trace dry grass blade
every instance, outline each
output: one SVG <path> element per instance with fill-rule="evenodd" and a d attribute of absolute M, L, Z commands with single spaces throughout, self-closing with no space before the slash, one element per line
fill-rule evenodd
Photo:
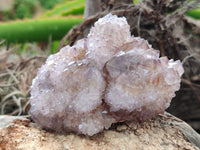
<path fill-rule="evenodd" d="M 12 52 L 14 51 L 8 51 L 2 50 L 0 53 L 0 110 L 1 114 L 18 115 L 26 115 L 29 107 L 30 86 L 32 82 L 32 79 L 36 76 L 38 68 L 43 64 L 46 59 L 46 57 L 42 56 L 36 56 L 32 57 L 28 56 L 17 56 L 19 55 Z"/>

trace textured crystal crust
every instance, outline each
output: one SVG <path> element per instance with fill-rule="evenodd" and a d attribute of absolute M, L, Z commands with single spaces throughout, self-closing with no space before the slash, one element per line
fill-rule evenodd
<path fill-rule="evenodd" d="M 130 120 L 138 120 L 140 121 L 150 119 L 159 113 L 162 113 L 170 104 L 171 99 L 175 96 L 175 91 L 179 90 L 181 80 L 180 78 L 184 71 L 180 61 L 168 60 L 168 57 L 159 57 L 159 51 L 153 49 L 145 40 L 138 37 L 131 37 L 129 25 L 124 17 L 118 17 L 109 13 L 108 15 L 98 20 L 92 28 L 87 38 L 80 40 L 72 47 L 68 46 L 64 47 L 57 53 L 49 57 L 44 65 L 40 68 L 36 77 L 33 81 L 31 89 L 31 105 L 30 114 L 35 122 L 48 129 L 52 129 L 57 131 L 74 132 L 91 136 L 101 131 L 105 128 L 109 128 L 111 124 L 119 121 Z"/>

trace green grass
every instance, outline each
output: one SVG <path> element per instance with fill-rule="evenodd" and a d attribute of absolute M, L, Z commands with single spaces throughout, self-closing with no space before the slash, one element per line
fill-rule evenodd
<path fill-rule="evenodd" d="M 48 18 L 24 20 L 22 21 L 13 21 L 5 23 L 0 23 L 0 40 L 5 40 L 9 43 L 14 43 L 16 42 L 21 43 L 25 42 L 42 41 L 48 41 L 50 37 L 52 41 L 56 40 L 60 40 L 73 26 L 79 24 L 82 20 L 82 16 L 72 16 L 70 17 Z"/>
<path fill-rule="evenodd" d="M 69 1 L 63 4 L 58 5 L 54 8 L 51 10 L 46 12 L 43 16 L 45 17 L 60 16 L 72 14 L 73 15 L 79 14 L 83 14 L 84 10 L 85 2 L 85 0 L 75 0 L 73 1 Z"/>

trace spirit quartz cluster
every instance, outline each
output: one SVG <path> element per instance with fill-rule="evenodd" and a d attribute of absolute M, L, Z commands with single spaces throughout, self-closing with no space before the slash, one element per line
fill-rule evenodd
<path fill-rule="evenodd" d="M 168 60 L 168 57 L 159 57 L 159 51 L 155 50 L 149 45 L 147 41 L 141 38 L 131 36 L 130 27 L 124 17 L 118 17 L 109 13 L 107 16 L 99 19 L 91 29 L 87 37 L 78 41 L 73 47 L 67 46 L 63 48 L 57 53 L 49 57 L 44 65 L 40 68 L 36 77 L 33 81 L 31 89 L 31 105 L 30 114 L 33 120 L 39 124 L 44 128 L 64 132 L 74 132 L 91 136 L 101 131 L 105 128 L 108 129 L 112 123 L 128 120 L 142 121 L 150 119 L 156 115 L 163 112 L 170 104 L 171 99 L 175 96 L 175 91 L 179 90 L 180 86 L 180 78 L 184 71 L 180 61 Z"/>

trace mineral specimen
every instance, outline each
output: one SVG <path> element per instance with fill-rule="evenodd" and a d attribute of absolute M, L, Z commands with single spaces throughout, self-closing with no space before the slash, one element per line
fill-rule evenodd
<path fill-rule="evenodd" d="M 179 90 L 181 80 L 180 78 L 184 71 L 181 62 L 170 60 L 166 57 L 159 57 L 159 51 L 155 50 L 143 39 L 131 36 L 129 25 L 124 17 L 118 17 L 109 13 L 108 15 L 98 20 L 92 28 L 87 38 L 80 40 L 72 47 L 68 46 L 64 47 L 56 54 L 52 55 L 47 59 L 46 64 L 40 68 L 36 77 L 33 81 L 31 89 L 31 105 L 30 114 L 33 120 L 45 128 L 59 131 L 70 132 L 74 132 L 91 136 L 101 131 L 105 128 L 108 129 L 112 124 L 120 121 L 131 120 L 141 121 L 150 119 L 159 113 L 163 113 L 170 104 L 171 99 L 175 96 L 175 91 Z"/>

